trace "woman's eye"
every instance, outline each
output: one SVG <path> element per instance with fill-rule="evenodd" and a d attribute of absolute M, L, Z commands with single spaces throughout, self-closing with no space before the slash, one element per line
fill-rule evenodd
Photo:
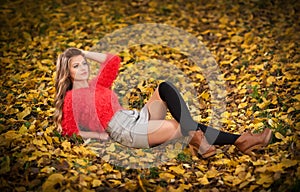
<path fill-rule="evenodd" d="M 74 65 L 73 68 L 77 68 L 78 66 L 79 65 Z"/>
<path fill-rule="evenodd" d="M 89 64 L 86 62 L 82 64 L 87 65 Z"/>

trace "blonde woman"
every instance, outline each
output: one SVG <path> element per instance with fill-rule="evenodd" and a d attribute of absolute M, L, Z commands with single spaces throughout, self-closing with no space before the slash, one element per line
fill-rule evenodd
<path fill-rule="evenodd" d="M 249 132 L 239 135 L 224 132 L 202 124 L 195 122 L 191 116 L 185 103 L 178 90 L 169 82 L 165 82 L 161 83 L 150 98 L 146 105 L 140 111 L 124 109 L 119 103 L 117 96 L 111 88 L 113 82 L 117 76 L 121 59 L 116 55 L 84 51 L 76 48 L 69 48 L 58 57 L 57 62 L 56 80 L 55 84 L 56 90 L 55 104 L 56 110 L 54 115 L 54 119 L 57 129 L 64 135 L 78 134 L 85 138 L 111 139 L 129 147 L 138 148 L 148 148 L 182 136 L 190 136 L 191 139 L 189 145 L 194 155 L 198 154 L 205 158 L 215 154 L 215 145 L 220 145 L 233 144 L 242 152 L 249 154 L 255 149 L 268 145 L 272 135 L 272 131 L 267 128 L 261 133 L 257 134 L 253 134 Z M 86 59 L 90 59 L 99 63 L 100 67 L 98 74 L 95 78 L 89 81 L 90 67 Z M 174 119 L 168 120 L 165 119 L 167 110 L 169 110 Z"/>

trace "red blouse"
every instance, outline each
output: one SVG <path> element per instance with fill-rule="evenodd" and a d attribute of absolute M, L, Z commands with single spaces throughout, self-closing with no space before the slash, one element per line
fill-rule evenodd
<path fill-rule="evenodd" d="M 66 95 L 64 99 L 63 109 L 62 126 L 63 135 L 71 135 L 74 133 L 78 134 L 79 130 L 93 131 L 98 132 L 102 132 L 106 129 L 108 124 L 115 112 L 122 109 L 116 94 L 110 89 L 118 73 L 120 62 L 120 57 L 114 55 L 108 54 L 106 61 L 102 64 L 97 76 L 89 82 L 89 87 L 67 91 Z"/>

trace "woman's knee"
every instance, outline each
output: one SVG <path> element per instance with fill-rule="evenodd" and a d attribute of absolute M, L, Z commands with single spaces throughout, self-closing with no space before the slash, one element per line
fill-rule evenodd
<path fill-rule="evenodd" d="M 152 120 L 161 120 L 165 119 L 167 111 L 167 109 L 165 103 L 161 100 L 156 100 L 152 101 L 148 104 L 147 105 L 148 110 L 150 115 L 149 119 Z"/>

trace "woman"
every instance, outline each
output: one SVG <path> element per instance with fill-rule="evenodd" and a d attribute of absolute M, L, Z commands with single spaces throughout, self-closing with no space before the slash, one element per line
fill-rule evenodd
<path fill-rule="evenodd" d="M 111 89 L 112 84 L 118 73 L 120 62 L 120 58 L 115 55 L 84 51 L 74 48 L 69 48 L 58 57 L 57 61 L 56 82 L 55 81 L 56 93 L 55 104 L 56 110 L 54 115 L 54 119 L 58 130 L 65 135 L 79 134 L 84 138 L 91 138 L 106 139 L 110 136 L 113 140 L 127 146 L 137 148 L 147 148 L 164 143 L 169 140 L 183 136 L 190 136 L 191 139 L 189 145 L 194 155 L 199 154 L 203 157 L 206 158 L 215 154 L 215 147 L 212 145 L 219 145 L 234 144 L 240 151 L 250 155 L 253 149 L 268 145 L 273 132 L 269 129 L 265 129 L 261 134 L 253 134 L 249 132 L 239 135 L 227 133 L 198 123 L 193 120 L 184 101 L 179 92 L 170 82 L 164 82 L 159 85 L 147 103 L 140 111 L 134 110 L 125 110 L 119 103 L 116 95 Z M 86 59 L 93 60 L 101 64 L 97 77 L 90 81 L 88 79 L 90 72 L 90 67 Z M 170 120 L 164 119 L 168 108 L 174 119 Z"/>

